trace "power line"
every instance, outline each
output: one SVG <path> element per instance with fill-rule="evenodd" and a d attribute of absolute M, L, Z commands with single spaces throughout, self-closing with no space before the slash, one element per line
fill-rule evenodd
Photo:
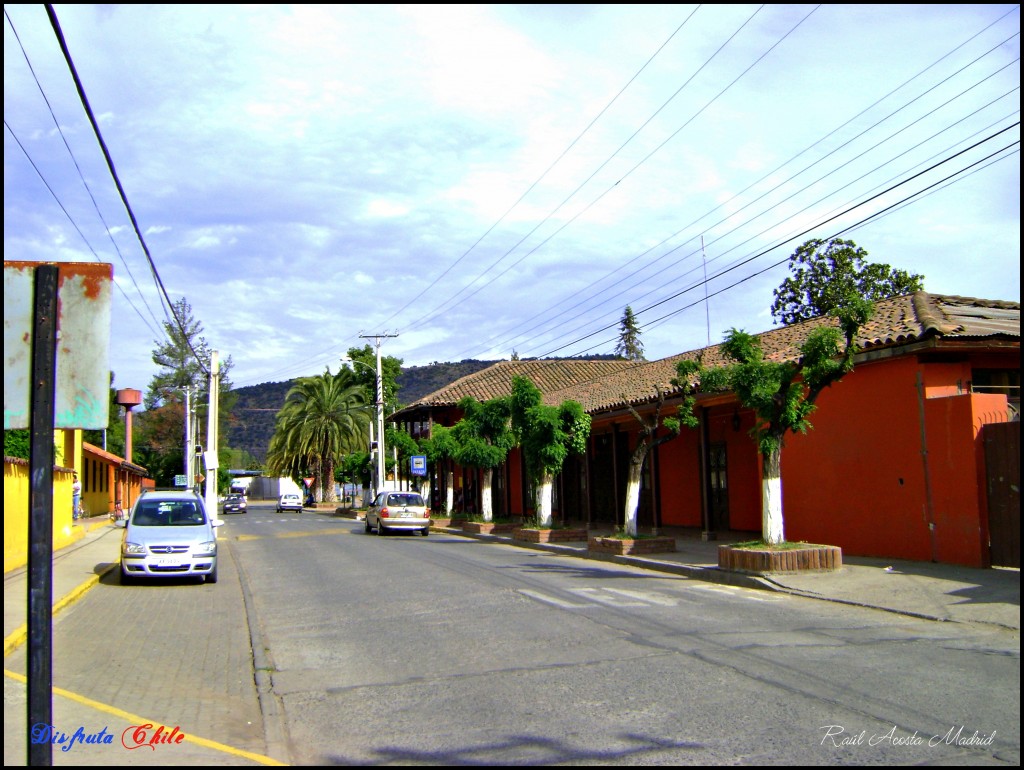
<path fill-rule="evenodd" d="M 4 15 L 18 43 L 19 48 L 40 94 L 46 105 L 55 127 L 74 165 L 80 179 L 87 193 L 111 243 L 131 281 L 155 323 L 159 325 L 124 257 L 112 235 L 110 227 L 105 220 L 78 162 L 56 117 L 52 105 L 41 84 L 25 48 L 10 16 L 5 8 Z M 19 140 L 15 137 L 23 152 L 29 158 L 29 153 Z M 42 180 L 43 177 L 36 164 L 31 163 Z M 47 185 L 56 200 L 56 193 Z M 70 220 L 70 215 L 65 208 L 61 206 Z M 8 127 L 13 137 L 14 131 Z M 90 245 L 90 250 L 97 254 Z M 76 229 L 81 233 L 76 224 Z"/>
<path fill-rule="evenodd" d="M 418 294 L 382 322 L 386 324 L 422 297 L 474 250 L 493 230 L 497 228 L 520 203 L 534 190 L 610 108 L 696 13 L 702 5 L 697 5 L 687 18 L 678 26 L 644 64 L 605 106 L 569 144 L 548 167 L 506 211 L 467 250 Z"/>
<path fill-rule="evenodd" d="M 183 338 L 196 360 L 201 370 L 206 376 L 211 376 L 206 364 L 197 354 L 177 314 L 161 279 L 120 180 L 113 162 L 88 100 L 67 46 L 55 12 L 51 4 L 46 4 L 47 14 L 76 87 L 80 100 L 87 115 L 101 149 L 108 168 L 150 267 L 154 279 L 167 305 L 167 310 L 173 318 Z"/>
<path fill-rule="evenodd" d="M 25 156 L 27 160 L 68 220 L 81 237 L 86 246 L 93 255 L 96 261 L 102 263 L 103 261 L 67 210 L 26 149 L 5 118 L 4 125 Z M 149 324 L 147 320 L 137 308 L 122 287 L 114 280 L 114 284 L 132 309 L 155 336 L 160 336 Z"/>
<path fill-rule="evenodd" d="M 748 191 L 765 180 L 771 178 L 787 165 L 806 153 L 845 127 L 864 115 L 870 110 L 936 66 L 975 39 L 1002 19 L 1017 10 L 1009 11 L 997 20 L 991 23 L 948 52 L 894 89 L 889 92 L 809 146 L 750 185 L 740 192 L 734 195 L 727 201 L 717 206 L 659 243 L 643 252 L 604 276 L 592 282 L 588 286 L 581 290 L 583 292 L 621 271 L 627 265 L 632 264 L 645 255 L 683 233 L 687 229 L 695 225 L 715 211 L 727 206 Z M 861 131 L 853 137 L 819 158 L 800 171 L 793 174 L 787 179 L 743 206 L 733 211 L 714 225 L 701 227 L 701 233 L 723 223 L 756 202 L 821 162 L 894 115 L 920 99 L 924 94 L 921 94 Z M 548 307 L 542 314 L 558 307 L 563 307 L 562 311 L 549 320 L 537 323 L 515 336 L 506 338 L 500 345 L 513 343 L 528 332 L 546 323 L 551 323 L 576 307 L 591 300 L 593 295 L 564 309 L 565 300 Z M 960 73 L 1001 47 L 1020 34 L 1015 33 L 991 48 L 982 55 L 975 57 L 972 61 L 956 70 L 953 74 L 944 78 L 926 90 L 925 94 L 932 91 L 939 85 L 946 82 L 955 75 Z M 649 261 L 628 275 L 635 275 L 661 261 L 683 246 L 685 242 L 665 253 L 653 261 Z M 613 289 L 621 290 L 621 283 L 609 286 L 600 293 L 604 293 Z M 485 344 L 492 345 L 499 335 L 493 335 Z M 696 249 L 687 257 L 697 253 Z M 620 299 L 616 298 L 617 303 L 622 304 Z M 767 212 L 762 212 L 759 216 Z M 788 199 L 794 196 L 790 195 Z"/>

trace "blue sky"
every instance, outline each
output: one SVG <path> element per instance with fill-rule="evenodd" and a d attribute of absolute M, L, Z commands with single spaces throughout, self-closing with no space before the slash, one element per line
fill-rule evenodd
<path fill-rule="evenodd" d="M 719 341 L 727 328 L 769 329 L 772 291 L 787 275 L 782 261 L 811 236 L 852 238 L 876 260 L 923 274 L 929 292 L 1019 301 L 1019 9 L 1017 5 L 293 6 L 55 6 L 61 29 L 146 242 L 170 298 L 187 297 L 210 345 L 232 359 L 236 387 L 320 372 L 368 333 L 391 332 L 383 350 L 411 365 L 476 358 L 610 353 L 625 305 L 637 312 L 649 360 Z M 154 280 L 104 162 L 42 5 L 7 5 L 5 9 L 5 255 L 7 259 L 112 262 L 116 281 L 111 365 L 118 386 L 145 389 L 156 369 L 149 358 L 165 317 Z"/>

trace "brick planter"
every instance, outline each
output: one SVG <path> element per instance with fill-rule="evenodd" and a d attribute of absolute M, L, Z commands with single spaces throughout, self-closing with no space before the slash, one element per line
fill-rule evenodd
<path fill-rule="evenodd" d="M 512 538 L 519 541 L 537 543 L 566 542 L 587 540 L 588 531 L 584 529 L 543 529 L 519 528 L 512 531 Z"/>
<path fill-rule="evenodd" d="M 676 547 L 675 537 L 656 537 L 636 539 L 623 539 L 608 537 L 591 537 L 588 542 L 588 552 L 615 555 L 629 555 L 676 552 Z"/>
<path fill-rule="evenodd" d="M 461 527 L 464 532 L 478 534 L 506 534 L 510 533 L 520 525 L 512 523 L 478 522 L 462 521 Z"/>
<path fill-rule="evenodd" d="M 447 528 L 452 526 L 452 519 L 447 517 L 441 518 L 437 518 L 431 517 L 431 526 L 436 527 L 443 528 Z"/>
<path fill-rule="evenodd" d="M 720 569 L 744 573 L 765 574 L 802 571 L 807 572 L 825 572 L 839 570 L 842 566 L 842 555 L 840 547 L 821 545 L 808 545 L 804 547 L 788 549 L 739 549 L 725 544 L 718 548 L 718 563 Z"/>

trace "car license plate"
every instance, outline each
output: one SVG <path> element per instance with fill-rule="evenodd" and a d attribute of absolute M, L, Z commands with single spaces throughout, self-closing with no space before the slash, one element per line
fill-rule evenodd
<path fill-rule="evenodd" d="M 414 513 L 409 511 L 402 511 L 400 514 L 400 518 L 412 518 L 414 517 Z"/>
<path fill-rule="evenodd" d="M 154 558 L 153 563 L 158 566 L 179 566 L 183 563 L 181 557 L 167 556 L 163 557 Z"/>

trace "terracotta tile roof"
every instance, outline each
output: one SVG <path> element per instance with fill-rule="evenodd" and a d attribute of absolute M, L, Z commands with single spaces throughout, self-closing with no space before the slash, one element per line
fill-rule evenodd
<path fill-rule="evenodd" d="M 654 361 L 596 360 L 590 361 L 562 360 L 504 361 L 454 382 L 402 410 L 433 406 L 452 406 L 467 394 L 483 401 L 510 393 L 511 378 L 516 375 L 528 376 L 543 391 L 545 403 L 557 404 L 570 399 L 580 402 L 591 413 L 653 401 L 659 388 L 668 395 L 679 393 L 671 383 L 679 361 L 702 355 L 705 367 L 732 363 L 722 355 L 719 344 Z M 949 338 L 1020 337 L 1020 302 L 1004 302 L 918 292 L 877 302 L 871 319 L 861 330 L 857 345 L 863 350 L 895 347 L 934 337 Z M 758 335 L 767 359 L 779 361 L 797 359 L 801 345 L 813 329 L 823 325 L 838 325 L 834 318 L 825 317 L 767 331 Z"/>
<path fill-rule="evenodd" d="M 487 368 L 461 378 L 403 408 L 402 412 L 421 407 L 454 405 L 465 396 L 471 396 L 481 401 L 507 395 L 511 392 L 511 381 L 514 376 L 526 376 L 544 393 L 560 390 L 570 385 L 616 373 L 631 366 L 632 362 L 621 360 L 577 360 L 544 359 L 530 360 L 501 361 Z"/>
<path fill-rule="evenodd" d="M 1009 337 L 1020 339 L 1020 302 L 1004 302 L 918 292 L 877 302 L 871 319 L 861 330 L 857 343 L 862 350 L 899 346 L 932 337 L 957 338 Z M 705 367 L 731 363 L 721 353 L 720 344 L 651 362 L 632 362 L 620 372 L 603 377 L 579 382 L 556 391 L 546 392 L 545 401 L 553 404 L 568 399 L 577 400 L 591 413 L 655 400 L 659 386 L 666 394 L 677 394 L 679 389 L 671 384 L 678 361 L 695 358 L 703 353 Z M 797 359 L 799 347 L 813 329 L 823 325 L 837 325 L 834 318 L 818 318 L 798 324 L 767 331 L 757 335 L 767 358 L 778 361 Z"/>

